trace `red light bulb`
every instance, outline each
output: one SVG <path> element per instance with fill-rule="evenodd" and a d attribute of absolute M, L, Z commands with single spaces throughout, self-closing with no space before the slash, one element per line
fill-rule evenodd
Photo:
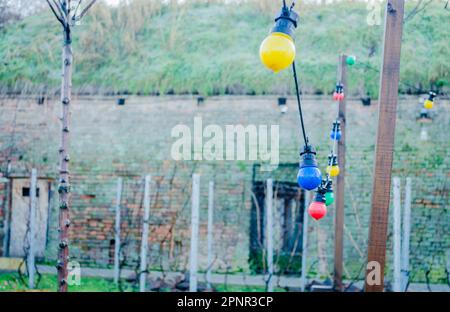
<path fill-rule="evenodd" d="M 326 215 L 327 211 L 327 209 L 325 203 L 319 201 L 316 201 L 312 202 L 308 209 L 308 214 L 309 212 L 310 216 L 316 220 L 320 220 L 321 219 Z"/>

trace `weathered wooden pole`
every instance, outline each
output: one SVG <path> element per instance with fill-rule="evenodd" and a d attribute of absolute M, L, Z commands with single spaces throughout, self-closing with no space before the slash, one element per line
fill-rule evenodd
<path fill-rule="evenodd" d="M 380 85 L 378 127 L 372 195 L 372 205 L 370 223 L 367 261 L 365 285 L 365 292 L 383 292 L 387 233 L 391 184 L 391 176 L 393 157 L 397 107 L 401 48 L 404 11 L 404 0 L 388 0 L 386 6 L 383 57 Z"/>
<path fill-rule="evenodd" d="M 60 170 L 59 185 L 58 189 L 60 201 L 59 220 L 59 241 L 58 264 L 58 284 L 60 292 L 66 292 L 68 287 L 67 283 L 68 269 L 67 269 L 69 257 L 69 228 L 70 224 L 69 213 L 69 194 L 70 190 L 69 169 L 69 142 L 70 120 L 70 107 L 72 87 L 72 64 L 73 60 L 70 22 L 65 16 L 64 39 L 64 43 L 62 55 L 62 72 L 61 101 L 62 105 L 61 126 L 61 137 L 59 153 L 60 157 Z M 70 6 L 70 1 L 66 0 L 62 2 L 66 4 L 63 9 L 67 11 Z"/>
<path fill-rule="evenodd" d="M 116 199 L 115 214 L 115 231 L 114 248 L 115 246 L 114 255 L 114 283 L 118 284 L 120 276 L 120 256 L 121 234 L 121 199 L 123 180 L 120 176 L 117 181 Z"/>
<path fill-rule="evenodd" d="M 310 192 L 305 190 L 304 193 L 304 209 L 303 214 L 302 237 L 302 253 L 301 274 L 301 278 L 300 283 L 301 291 L 304 292 L 306 287 L 307 271 L 307 255 L 308 233 L 308 208 L 310 200 Z"/>
<path fill-rule="evenodd" d="M 343 276 L 343 254 L 344 220 L 345 174 L 346 173 L 345 166 L 346 130 L 346 96 L 344 99 L 339 102 L 338 117 L 341 127 L 341 137 L 338 142 L 337 154 L 340 171 L 340 173 L 337 177 L 336 182 L 336 196 L 335 229 L 335 243 L 334 266 L 334 291 L 343 291 L 342 274 Z M 349 94 L 347 83 L 347 65 L 346 63 L 347 55 L 340 55 L 338 62 L 338 81 L 344 86 L 344 90 L 348 97 Z"/>
<path fill-rule="evenodd" d="M 78 1 L 75 9 L 71 5 L 73 1 L 69 0 L 63 0 L 59 1 L 51 0 L 46 0 L 51 10 L 62 26 L 63 31 L 62 70 L 61 95 L 62 110 L 61 119 L 61 135 L 59 151 L 59 161 L 60 165 L 59 172 L 59 184 L 58 188 L 59 196 L 59 246 L 57 263 L 58 277 L 58 292 L 67 292 L 68 285 L 67 284 L 69 253 L 69 230 L 70 222 L 69 215 L 70 199 L 69 194 L 70 190 L 69 169 L 69 144 L 70 122 L 70 108 L 72 88 L 72 71 L 73 67 L 72 38 L 72 28 L 76 22 L 82 18 L 97 0 L 91 0 L 82 11 L 79 15 L 78 12 L 82 1 Z"/>
<path fill-rule="evenodd" d="M 190 264 L 189 287 L 189 292 L 197 292 L 197 287 L 198 253 L 198 246 L 199 224 L 199 207 L 200 203 L 199 199 L 200 195 L 200 174 L 193 174 L 192 179 L 192 199 L 191 226 L 191 231 L 190 254 Z"/>
<path fill-rule="evenodd" d="M 274 288 L 274 284 L 273 271 L 274 271 L 273 264 L 273 204 L 273 180 L 269 178 L 266 182 L 266 196 L 265 200 L 266 216 L 266 237 L 267 259 L 268 274 L 267 281 L 267 291 L 272 293 Z"/>
<path fill-rule="evenodd" d="M 401 187 L 400 178 L 394 176 L 393 181 L 393 289 L 396 293 L 401 291 Z"/>
<path fill-rule="evenodd" d="M 214 229 L 213 225 L 214 203 L 214 182 L 210 180 L 209 185 L 208 208 L 208 214 L 207 237 L 207 269 L 206 276 L 207 288 L 211 290 L 211 279 L 213 259 L 213 229 Z"/>
<path fill-rule="evenodd" d="M 36 240 L 35 242 L 36 234 L 36 201 L 37 193 L 36 195 L 37 183 L 37 170 L 33 168 L 31 172 L 30 195 L 29 223 L 29 247 L 28 252 L 27 265 L 29 277 L 29 288 L 33 290 L 35 286 L 34 282 L 35 274 L 35 248 Z"/>
<path fill-rule="evenodd" d="M 149 228 L 150 204 L 150 186 L 151 176 L 146 174 L 144 185 L 144 206 L 143 225 L 142 236 L 141 240 L 140 261 L 140 292 L 145 292 L 146 287 L 147 265 L 148 238 Z"/>
<path fill-rule="evenodd" d="M 408 283 L 409 277 L 409 263 L 410 241 L 411 217 L 411 178 L 408 177 L 406 180 L 405 193 L 404 205 L 403 224 L 402 251 L 401 269 L 402 279 L 402 291 L 406 291 Z"/>

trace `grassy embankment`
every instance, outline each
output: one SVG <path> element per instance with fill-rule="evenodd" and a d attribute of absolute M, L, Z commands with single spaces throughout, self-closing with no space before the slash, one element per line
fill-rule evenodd
<path fill-rule="evenodd" d="M 131 6 L 119 9 L 98 4 L 80 26 L 75 30 L 74 39 L 75 67 L 74 86 L 75 92 L 98 93 L 173 94 L 198 93 L 207 95 L 216 94 L 280 94 L 292 91 L 293 87 L 289 71 L 275 75 L 264 69 L 259 60 L 258 47 L 272 23 L 275 6 L 267 1 L 250 0 L 243 4 L 222 4 L 217 0 L 210 3 L 193 3 L 181 5 L 161 5 L 160 1 L 136 0 Z M 303 5 L 299 8 L 301 21 L 296 40 L 298 55 L 297 59 L 304 91 L 310 93 L 330 93 L 335 85 L 337 55 L 339 51 L 356 55 L 360 63 L 351 69 L 349 87 L 354 94 L 361 95 L 368 91 L 376 97 L 379 77 L 378 72 L 365 68 L 364 63 L 379 69 L 381 48 L 382 26 L 369 26 L 366 21 L 369 12 L 364 4 L 344 3 L 329 5 Z M 60 26 L 48 12 L 14 23 L 0 33 L 0 90 L 16 90 L 32 92 L 54 92 L 59 89 L 61 36 Z M 450 38 L 448 13 L 438 0 L 405 23 L 401 76 L 401 91 L 427 91 L 432 87 L 449 85 L 449 46 Z M 407 7 L 407 15 L 414 5 L 410 3 Z"/>

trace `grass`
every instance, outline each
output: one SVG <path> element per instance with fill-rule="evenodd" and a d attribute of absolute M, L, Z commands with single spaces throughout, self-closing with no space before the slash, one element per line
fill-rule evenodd
<path fill-rule="evenodd" d="M 69 292 L 120 292 L 119 288 L 110 280 L 101 278 L 89 277 L 83 277 L 80 286 L 69 286 Z M 20 279 L 18 273 L 0 273 L 0 292 L 23 291 L 29 291 L 28 287 Z M 265 288 L 261 286 L 219 285 L 215 285 L 217 291 L 222 292 L 264 292 Z M 43 274 L 36 290 L 44 292 L 52 292 L 56 291 L 56 276 L 54 275 Z M 139 290 L 136 286 L 130 283 L 124 282 L 123 289 L 127 292 L 131 292 Z M 275 291 L 279 292 L 286 291 L 283 288 L 276 288 Z"/>
<path fill-rule="evenodd" d="M 69 291 L 74 292 L 116 292 L 120 290 L 109 280 L 92 277 L 83 277 L 80 286 L 69 286 Z M 0 273 L 0 291 L 25 291 L 29 290 L 27 285 L 24 284 L 20 279 L 18 273 Z M 51 292 L 56 291 L 57 285 L 56 276 L 54 275 L 43 274 L 36 290 L 47 292 Z M 125 285 L 125 290 L 128 291 L 132 290 L 131 285 Z"/>
<path fill-rule="evenodd" d="M 75 92 L 92 93 L 177 94 L 278 94 L 293 91 L 289 70 L 275 75 L 263 68 L 258 57 L 259 45 L 273 23 L 273 7 L 266 1 L 249 1 L 239 4 L 224 4 L 219 1 L 163 5 L 160 1 L 134 0 L 130 6 L 121 8 L 110 8 L 99 2 L 74 33 L 74 47 L 75 59 L 74 88 Z M 318 94 L 331 92 L 335 84 L 337 55 L 340 51 L 357 56 L 359 63 L 351 69 L 349 81 L 352 90 L 361 95 L 367 92 L 377 95 L 379 73 L 369 69 L 364 65 L 380 68 L 382 26 L 370 26 L 365 22 L 369 12 L 365 4 L 343 2 L 332 5 L 303 5 L 299 8 L 301 23 L 296 35 L 296 43 L 298 51 L 297 61 L 304 91 Z M 4 90 L 39 91 L 55 92 L 59 88 L 60 70 L 61 30 L 54 18 L 47 12 L 13 24 L 0 32 L 0 84 Z M 434 1 L 430 6 L 405 24 L 402 55 L 401 92 L 424 91 L 439 87 L 447 88 L 449 84 L 449 49 L 448 14 L 439 1 Z M 407 14 L 412 8 L 414 3 L 407 5 Z"/>

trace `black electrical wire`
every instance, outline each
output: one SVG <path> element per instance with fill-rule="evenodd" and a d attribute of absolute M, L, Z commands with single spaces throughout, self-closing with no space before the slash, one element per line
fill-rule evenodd
<path fill-rule="evenodd" d="M 306 146 L 308 146 L 308 138 L 307 138 L 305 129 L 302 111 L 301 104 L 300 91 L 297 74 L 296 69 L 295 60 L 292 65 L 294 81 L 295 82 L 296 92 L 297 102 L 299 111 L 299 115 L 302 132 L 303 137 L 305 145 Z"/>
<path fill-rule="evenodd" d="M 296 3 L 296 0 L 294 0 L 291 5 L 290 9 L 292 10 L 294 7 Z"/>

